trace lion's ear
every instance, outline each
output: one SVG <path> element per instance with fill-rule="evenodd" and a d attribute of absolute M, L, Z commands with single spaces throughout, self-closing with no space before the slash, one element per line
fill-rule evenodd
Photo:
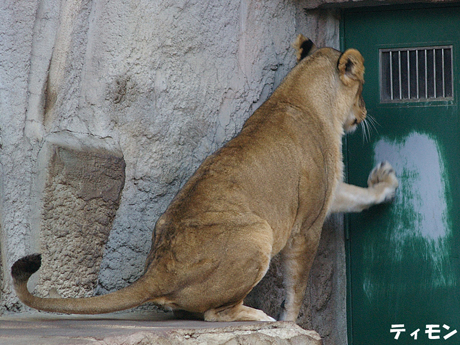
<path fill-rule="evenodd" d="M 350 86 L 353 81 L 357 81 L 364 82 L 364 59 L 360 53 L 360 52 L 355 49 L 349 49 L 340 56 L 338 63 L 338 67 L 340 78 L 345 85 Z"/>
<path fill-rule="evenodd" d="M 299 34 L 296 39 L 294 43 L 292 44 L 293 48 L 297 50 L 297 62 L 301 61 L 302 59 L 316 51 L 317 49 L 316 45 L 309 39 L 305 37 L 301 34 Z"/>

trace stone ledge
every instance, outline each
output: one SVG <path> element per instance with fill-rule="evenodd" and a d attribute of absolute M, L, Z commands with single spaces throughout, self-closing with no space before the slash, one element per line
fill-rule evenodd
<path fill-rule="evenodd" d="M 21 344 L 48 345 L 151 345 L 196 345 L 201 344 L 218 345 L 222 344 L 231 345 L 245 344 L 264 345 L 322 345 L 321 337 L 314 331 L 305 330 L 292 323 L 286 322 L 249 322 L 217 323 L 189 320 L 175 320 L 168 314 L 142 315 L 130 313 L 126 314 L 110 314 L 103 316 L 58 316 L 42 313 L 34 313 L 29 315 L 5 316 L 0 318 L 0 345 L 17 345 Z"/>

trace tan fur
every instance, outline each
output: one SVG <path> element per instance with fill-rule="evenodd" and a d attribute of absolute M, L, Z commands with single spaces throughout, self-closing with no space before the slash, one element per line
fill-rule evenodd
<path fill-rule="evenodd" d="M 144 275 L 128 288 L 103 296 L 80 299 L 44 299 L 33 296 L 27 290 L 27 280 L 39 267 L 37 256 L 27 257 L 13 266 L 12 272 L 18 297 L 27 305 L 43 310 L 68 313 L 104 313 L 131 307 L 150 301 L 168 308 L 202 314 L 208 321 L 258 320 L 269 321 L 273 319 L 261 311 L 244 306 L 243 299 L 264 276 L 274 255 L 281 252 L 285 271 L 286 301 L 282 320 L 295 321 L 302 301 L 310 268 L 316 253 L 324 220 L 330 212 L 357 211 L 392 198 L 397 186 L 397 180 L 391 167 L 386 163 L 374 170 L 369 180 L 369 188 L 359 188 L 342 183 L 343 166 L 341 141 L 345 130 L 351 131 L 365 119 L 366 111 L 361 95 L 364 70 L 362 55 L 356 50 L 348 50 L 343 54 L 331 48 L 322 48 L 300 61 L 274 93 L 246 122 L 240 134 L 214 154 L 207 158 L 178 194 L 155 225 L 152 248 L 147 260 Z"/>

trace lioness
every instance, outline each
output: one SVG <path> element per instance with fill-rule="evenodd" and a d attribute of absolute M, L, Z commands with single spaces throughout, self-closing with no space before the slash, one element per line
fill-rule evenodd
<path fill-rule="evenodd" d="M 243 305 L 243 299 L 264 276 L 269 266 L 271 258 L 280 252 L 284 266 L 286 298 L 281 320 L 295 321 L 302 301 L 310 269 L 317 250 L 324 219 L 332 212 L 358 212 L 373 205 L 391 200 L 399 183 L 392 168 L 388 163 L 379 164 L 371 173 L 368 182 L 369 188 L 361 188 L 343 183 L 342 138 L 344 132 L 352 132 L 366 117 L 365 105 L 361 95 L 364 79 L 363 56 L 356 50 L 350 49 L 342 53 L 331 48 L 316 49 L 312 42 L 300 35 L 296 42 L 299 62 L 267 101 L 247 120 L 238 136 L 207 158 L 178 194 L 155 225 L 152 247 L 148 256 L 143 276 L 133 284 L 116 292 L 89 298 L 41 298 L 31 295 L 27 288 L 28 278 L 40 268 L 40 255 L 36 254 L 19 259 L 12 268 L 15 289 L 21 301 L 30 307 L 51 312 L 86 314 L 106 313 L 134 307 L 149 301 L 172 310 L 181 310 L 200 314 L 208 321 L 225 321 L 248 320 L 271 321 L 275 320 L 263 312 Z"/>

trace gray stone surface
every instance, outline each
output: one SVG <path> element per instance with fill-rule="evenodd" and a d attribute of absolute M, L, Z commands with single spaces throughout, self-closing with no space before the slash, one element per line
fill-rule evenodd
<path fill-rule="evenodd" d="M 100 139 L 85 135 L 76 135 L 65 131 L 47 136 L 40 151 L 38 160 L 41 167 L 35 183 L 36 188 L 33 199 L 36 217 L 32 225 L 36 238 L 37 252 L 42 252 L 42 264 L 36 289 L 38 295 L 47 296 L 52 291 L 64 297 L 84 297 L 93 295 L 105 246 L 118 208 L 125 179 L 125 164 L 122 153 L 112 140 Z"/>
<path fill-rule="evenodd" d="M 317 44 L 338 47 L 338 18 L 336 12 L 319 10 L 303 12 L 309 1 L 272 0 L 260 1 L 247 0 L 220 2 L 209 0 L 174 1 L 122 0 L 101 1 L 81 0 L 33 0 L 25 2 L 6 0 L 0 3 L 0 226 L 0 312 L 27 310 L 17 299 L 12 289 L 9 271 L 13 262 L 23 255 L 39 251 L 44 253 L 44 266 L 40 276 L 33 281 L 42 296 L 57 292 L 65 296 L 89 295 L 97 283 L 97 293 L 104 293 L 124 287 L 140 276 L 150 245 L 154 223 L 176 193 L 206 156 L 221 146 L 238 132 L 246 118 L 263 103 L 296 62 L 291 44 L 299 32 L 313 38 Z M 330 340 L 337 332 L 343 334 L 344 300 L 341 236 L 340 221 L 327 228 L 332 237 L 326 236 L 312 274 L 313 279 L 299 323 L 305 327 L 316 327 Z M 252 303 L 262 304 L 275 317 L 283 300 L 279 269 L 274 265 L 269 276 Z M 114 161 L 117 170 L 121 168 L 121 156 L 126 164 L 123 191 L 120 187 L 121 175 L 104 174 Z M 102 179 L 113 186 L 108 199 L 91 197 L 102 193 L 98 185 Z M 264 292 L 274 287 L 269 299 Z M 81 164 L 90 170 L 79 170 Z"/>
<path fill-rule="evenodd" d="M 220 2 L 210 1 L 145 1 L 34 0 L 23 3 L 7 0 L 0 4 L 0 94 L 1 180 L 1 237 L 2 271 L 1 309 L 5 311 L 22 309 L 12 290 L 9 269 L 14 261 L 24 255 L 42 249 L 37 230 L 36 192 L 44 164 L 39 159 L 41 149 L 50 135 L 67 132 L 89 138 L 114 140 L 122 153 L 126 164 L 125 185 L 105 250 L 98 279 L 100 293 L 127 286 L 141 274 L 150 245 L 153 225 L 173 197 L 204 158 L 236 134 L 244 121 L 270 94 L 296 62 L 290 45 L 295 35 L 295 3 L 287 0 Z"/>
<path fill-rule="evenodd" d="M 305 330 L 294 324 L 285 322 L 265 323 L 238 322 L 234 323 L 215 323 L 200 321 L 188 321 L 170 320 L 167 314 L 161 315 L 112 314 L 102 317 L 60 317 L 44 315 L 31 315 L 19 317 L 0 317 L 0 345 L 21 345 L 25 344 L 44 345 L 81 345 L 86 344 L 109 345 L 179 345 L 183 344 L 194 345 L 204 344 L 213 345 L 227 344 L 262 345 L 321 345 L 321 339 L 316 332 Z"/>

